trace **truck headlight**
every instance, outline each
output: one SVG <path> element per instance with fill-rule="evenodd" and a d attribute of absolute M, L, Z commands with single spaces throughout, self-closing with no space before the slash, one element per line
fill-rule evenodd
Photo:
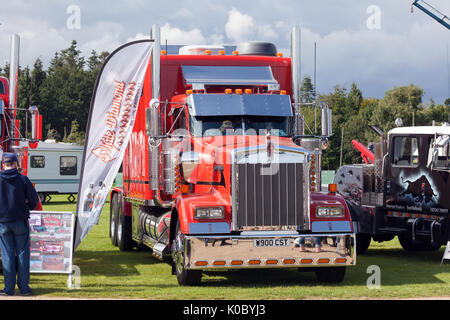
<path fill-rule="evenodd" d="M 317 207 L 316 212 L 316 217 L 320 218 L 339 217 L 343 217 L 344 215 L 344 208 L 342 207 Z"/>
<path fill-rule="evenodd" d="M 224 217 L 224 208 L 222 207 L 200 207 L 195 209 L 195 219 L 223 219 Z"/>

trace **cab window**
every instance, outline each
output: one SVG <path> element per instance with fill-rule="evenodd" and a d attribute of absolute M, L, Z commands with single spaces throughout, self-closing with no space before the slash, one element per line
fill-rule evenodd
<path fill-rule="evenodd" d="M 393 160 L 392 158 L 393 165 L 402 166 L 417 166 L 419 162 L 418 146 L 418 142 L 416 137 L 394 137 L 393 142 L 394 147 L 393 152 Z"/>
<path fill-rule="evenodd" d="M 441 135 L 436 138 L 433 144 L 430 145 L 430 152 L 434 158 L 434 163 L 433 167 L 437 169 L 450 169 L 450 150 L 449 135 Z"/>

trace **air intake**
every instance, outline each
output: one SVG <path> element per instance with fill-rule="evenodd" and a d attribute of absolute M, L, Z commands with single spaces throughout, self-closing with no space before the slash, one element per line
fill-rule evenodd
<path fill-rule="evenodd" d="M 239 55 L 247 55 L 268 56 L 276 56 L 277 54 L 277 50 L 275 45 L 271 43 L 263 42 L 249 42 L 245 43 L 242 43 L 238 45 L 236 49 L 239 53 Z"/>

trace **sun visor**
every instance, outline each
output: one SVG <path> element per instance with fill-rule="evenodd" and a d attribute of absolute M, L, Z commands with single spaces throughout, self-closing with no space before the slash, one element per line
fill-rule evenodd
<path fill-rule="evenodd" d="M 223 94 L 190 94 L 187 100 L 190 114 L 194 116 L 233 116 L 237 115 L 260 116 L 275 116 L 284 117 L 293 116 L 291 105 L 290 96 L 288 95 L 245 95 Z"/>
<path fill-rule="evenodd" d="M 279 90 L 279 84 L 273 76 L 271 68 L 268 66 L 256 66 L 252 67 L 244 66 L 182 66 L 183 76 L 187 84 L 191 84 L 193 89 L 200 88 L 204 88 L 206 85 L 213 86 L 237 85 L 242 86 L 246 85 L 251 86 L 268 86 L 269 90 Z"/>

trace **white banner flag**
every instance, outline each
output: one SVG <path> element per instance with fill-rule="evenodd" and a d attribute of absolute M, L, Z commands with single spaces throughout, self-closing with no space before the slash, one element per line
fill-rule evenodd
<path fill-rule="evenodd" d="M 152 40 L 141 40 L 124 45 L 112 53 L 105 62 L 98 76 L 92 99 L 86 136 L 77 205 L 76 227 L 74 245 L 75 249 L 94 225 L 98 224 L 100 214 L 110 189 L 121 164 L 126 147 L 130 138 L 140 97 L 142 92 L 143 83 L 153 45 Z"/>

